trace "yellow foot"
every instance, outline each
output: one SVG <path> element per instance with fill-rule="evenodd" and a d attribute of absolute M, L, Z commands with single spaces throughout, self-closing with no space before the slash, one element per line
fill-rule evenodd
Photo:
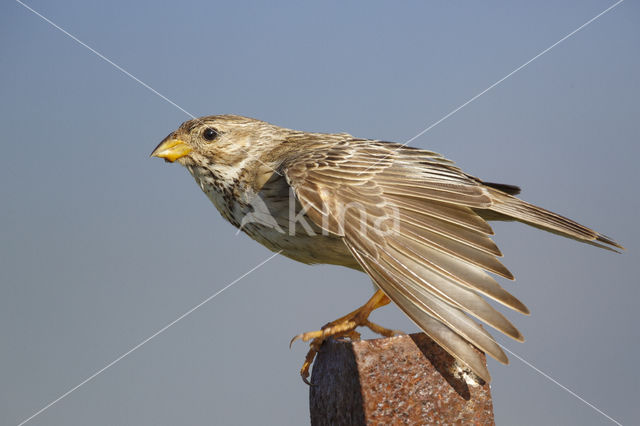
<path fill-rule="evenodd" d="M 297 339 L 306 342 L 311 340 L 310 347 L 302 367 L 300 371 L 303 381 L 309 385 L 312 385 L 308 380 L 310 367 L 323 342 L 329 338 L 348 338 L 355 341 L 360 339 L 360 334 L 355 329 L 361 326 L 367 327 L 374 332 L 382 335 L 386 337 L 390 337 L 400 333 L 399 331 L 387 329 L 368 320 L 370 313 L 374 310 L 389 303 L 391 301 L 379 290 L 374 295 L 366 304 L 354 311 L 338 319 L 327 324 L 320 330 L 303 333 L 296 336 L 290 341 L 290 347 Z"/>

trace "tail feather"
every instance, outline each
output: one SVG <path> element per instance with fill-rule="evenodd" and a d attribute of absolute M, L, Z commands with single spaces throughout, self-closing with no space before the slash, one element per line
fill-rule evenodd
<path fill-rule="evenodd" d="M 560 215 L 526 202 L 520 199 L 493 188 L 489 188 L 493 204 L 490 208 L 490 210 L 499 214 L 563 236 L 592 244 L 597 246 L 615 251 L 609 245 L 623 250 L 625 248 L 612 239 L 572 220 Z"/>

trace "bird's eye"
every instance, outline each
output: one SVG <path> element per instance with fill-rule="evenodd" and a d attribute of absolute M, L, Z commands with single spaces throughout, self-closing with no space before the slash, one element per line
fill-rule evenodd
<path fill-rule="evenodd" d="M 218 132 L 213 128 L 209 127 L 204 130 L 203 135 L 204 139 L 208 141 L 212 141 L 218 137 Z"/>

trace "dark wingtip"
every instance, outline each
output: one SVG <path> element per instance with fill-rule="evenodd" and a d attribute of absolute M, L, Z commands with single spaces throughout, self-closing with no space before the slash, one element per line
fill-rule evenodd
<path fill-rule="evenodd" d="M 529 308 L 517 299 L 515 299 L 515 304 L 511 307 L 514 309 L 518 312 L 522 314 L 527 316 L 531 315 Z"/>
<path fill-rule="evenodd" d="M 506 193 L 510 195 L 516 195 L 520 194 L 521 190 L 521 188 L 515 185 L 497 183 L 489 182 L 483 182 L 485 181 L 481 182 L 485 185 L 498 190 Z"/>
<path fill-rule="evenodd" d="M 622 250 L 626 250 L 626 248 L 621 245 L 611 238 L 606 236 L 602 234 L 598 234 L 595 240 L 618 248 Z"/>

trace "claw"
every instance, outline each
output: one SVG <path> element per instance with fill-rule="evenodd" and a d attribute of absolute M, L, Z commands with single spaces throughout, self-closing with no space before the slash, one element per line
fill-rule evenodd
<path fill-rule="evenodd" d="M 328 333 L 327 334 L 324 328 L 323 329 L 316 331 L 308 332 L 299 334 L 293 337 L 290 342 L 289 347 L 291 348 L 293 343 L 297 340 L 301 340 L 305 342 L 306 342 L 313 339 L 324 339 Z"/>
<path fill-rule="evenodd" d="M 314 360 L 316 355 L 319 351 L 322 344 L 325 340 L 314 339 L 310 345 L 310 348 L 305 358 L 305 360 L 301 369 L 300 372 L 302 379 L 307 385 L 311 386 L 315 385 L 308 380 L 309 374 L 309 370 Z"/>
<path fill-rule="evenodd" d="M 294 336 L 291 340 L 289 344 L 289 347 L 291 350 L 292 346 L 292 345 L 295 341 L 300 339 L 302 335 L 301 334 L 297 334 L 299 335 Z"/>
<path fill-rule="evenodd" d="M 379 289 L 367 303 L 358 309 L 338 319 L 323 326 L 320 330 L 298 334 L 291 339 L 289 345 L 290 349 L 295 341 L 300 340 L 306 342 L 311 340 L 310 347 L 300 372 L 303 381 L 309 385 L 313 385 L 309 380 L 309 370 L 316 356 L 325 340 L 330 337 L 338 339 L 348 338 L 354 341 L 360 340 L 361 334 L 354 330 L 361 325 L 367 327 L 376 333 L 388 337 L 401 333 L 399 331 L 387 329 L 369 321 L 368 316 L 374 310 L 389 303 L 390 301 Z"/>

